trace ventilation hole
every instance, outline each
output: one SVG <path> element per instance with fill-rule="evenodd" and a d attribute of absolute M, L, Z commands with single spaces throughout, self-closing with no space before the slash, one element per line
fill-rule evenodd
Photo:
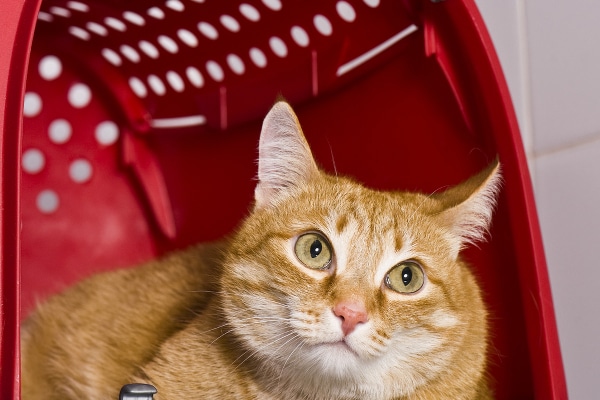
<path fill-rule="evenodd" d="M 271 49 L 277 56 L 282 57 L 286 57 L 287 53 L 287 47 L 283 41 L 280 38 L 276 37 L 271 37 L 269 41 L 269 46 L 270 44 Z"/>
<path fill-rule="evenodd" d="M 184 5 L 181 1 L 177 0 L 169 0 L 166 2 L 166 6 L 172 10 L 181 12 L 185 9 Z"/>
<path fill-rule="evenodd" d="M 51 22 L 55 19 L 54 18 L 51 14 L 41 11 L 38 14 L 38 20 L 44 21 L 47 22 Z"/>
<path fill-rule="evenodd" d="M 123 18 L 131 23 L 139 26 L 143 26 L 145 23 L 145 19 L 140 15 L 136 13 L 129 11 L 125 11 L 123 14 Z"/>
<path fill-rule="evenodd" d="M 101 51 L 102 56 L 108 61 L 108 62 L 117 67 L 122 65 L 122 60 L 120 56 L 114 51 L 110 49 L 106 48 Z"/>
<path fill-rule="evenodd" d="M 249 55 L 251 59 L 256 66 L 260 68 L 264 68 L 267 64 L 267 60 L 265 55 L 260 49 L 256 48 L 251 48 L 249 52 Z"/>
<path fill-rule="evenodd" d="M 114 144 L 117 140 L 119 136 L 119 128 L 114 122 L 110 121 L 104 121 L 97 125 L 95 132 L 95 138 L 98 143 L 106 146 Z"/>
<path fill-rule="evenodd" d="M 135 49 L 128 45 L 122 45 L 120 48 L 120 52 L 128 59 L 132 62 L 137 64 L 140 60 L 140 56 L 138 52 Z"/>
<path fill-rule="evenodd" d="M 348 22 L 352 22 L 354 21 L 356 17 L 356 13 L 354 9 L 348 2 L 344 1 L 339 1 L 336 5 L 336 9 L 339 16 L 344 20 Z"/>
<path fill-rule="evenodd" d="M 374 8 L 379 6 L 380 2 L 380 0 L 363 0 L 365 4 L 369 6 L 370 7 Z"/>
<path fill-rule="evenodd" d="M 56 144 L 63 144 L 67 142 L 71 138 L 72 134 L 72 129 L 71 125 L 67 120 L 63 119 L 56 119 L 49 124 L 48 130 L 48 134 L 50 141 Z"/>
<path fill-rule="evenodd" d="M 110 27 L 118 31 L 123 32 L 126 30 L 126 25 L 121 21 L 115 18 L 111 17 L 106 17 L 104 20 L 105 24 Z"/>
<path fill-rule="evenodd" d="M 38 67 L 38 71 L 41 77 L 46 80 L 49 81 L 56 79 L 61 74 L 62 70 L 62 64 L 59 58 L 53 55 L 49 55 L 42 58 L 39 63 Z"/>
<path fill-rule="evenodd" d="M 212 25 L 206 22 L 199 22 L 198 27 L 199 31 L 207 38 L 212 40 L 216 40 L 218 37 L 218 33 L 215 27 Z"/>
<path fill-rule="evenodd" d="M 143 40 L 139 42 L 139 48 L 149 57 L 154 59 L 158 58 L 159 54 L 159 52 L 157 48 L 151 43 Z"/>
<path fill-rule="evenodd" d="M 293 39 L 299 46 L 304 47 L 308 46 L 309 42 L 309 38 L 307 32 L 302 28 L 298 26 L 295 26 L 291 28 L 291 35 Z"/>
<path fill-rule="evenodd" d="M 277 11 L 281 10 L 282 6 L 282 4 L 280 0 L 262 0 L 263 4 L 267 7 L 272 10 Z"/>
<path fill-rule="evenodd" d="M 177 34 L 180 40 L 184 43 L 190 47 L 196 47 L 198 44 L 198 40 L 195 35 L 191 32 L 187 30 L 183 29 L 177 30 Z"/>
<path fill-rule="evenodd" d="M 219 64 L 214 61 L 211 60 L 206 63 L 206 68 L 208 73 L 214 81 L 221 82 L 224 78 L 224 74 L 223 70 Z"/>
<path fill-rule="evenodd" d="M 150 87 L 154 92 L 156 94 L 159 96 L 163 96 L 166 92 L 166 88 L 164 84 L 160 78 L 158 76 L 154 75 L 150 75 L 148 78 L 148 83 Z"/>
<path fill-rule="evenodd" d="M 166 73 L 166 77 L 167 81 L 173 89 L 177 92 L 182 92 L 185 88 L 184 82 L 183 81 L 179 74 L 173 71 L 169 71 Z"/>
<path fill-rule="evenodd" d="M 240 30 L 240 26 L 236 19 L 235 19 L 229 15 L 223 15 L 220 17 L 220 21 L 223 26 L 232 32 L 237 32 Z"/>
<path fill-rule="evenodd" d="M 179 48 L 175 41 L 169 37 L 164 35 L 162 35 L 158 37 L 158 41 L 161 46 L 166 50 L 169 52 L 174 54 L 178 52 Z"/>
<path fill-rule="evenodd" d="M 79 27 L 73 26 L 68 28 L 69 33 L 74 36 L 80 39 L 85 40 L 89 40 L 91 36 L 90 36 L 89 32 Z"/>
<path fill-rule="evenodd" d="M 51 6 L 49 10 L 52 14 L 63 17 L 68 18 L 71 16 L 71 12 L 67 9 L 61 7 L 53 6 L 52 8 Z"/>
<path fill-rule="evenodd" d="M 83 12 L 88 12 L 89 10 L 89 6 L 83 3 L 75 1 L 69 1 L 66 6 L 73 10 Z"/>
<path fill-rule="evenodd" d="M 32 148 L 25 151 L 22 156 L 22 167 L 24 171 L 30 174 L 36 174 L 40 172 L 44 168 L 45 164 L 45 156 L 40 150 Z"/>
<path fill-rule="evenodd" d="M 256 22 L 260 20 L 260 15 L 257 9 L 251 5 L 246 3 L 244 3 L 239 6 L 239 10 L 242 15 L 246 18 L 251 21 Z"/>
<path fill-rule="evenodd" d="M 233 72 L 238 75 L 242 75 L 245 71 L 245 66 L 241 58 L 238 56 L 234 54 L 229 54 L 226 59 L 228 65 Z"/>
<path fill-rule="evenodd" d="M 129 79 L 129 85 L 132 90 L 138 97 L 143 98 L 147 96 L 147 89 L 145 85 L 139 78 L 133 77 Z"/>
<path fill-rule="evenodd" d="M 90 88 L 86 85 L 82 83 L 79 83 L 72 85 L 68 92 L 68 100 L 71 105 L 75 108 L 82 108 L 88 105 L 91 101 L 92 95 Z"/>
<path fill-rule="evenodd" d="M 37 115 L 41 112 L 42 108 L 42 100 L 40 96 L 36 93 L 32 92 L 26 92 L 24 98 L 24 103 L 23 112 L 24 116 L 29 117 L 33 117 Z"/>
<path fill-rule="evenodd" d="M 85 25 L 88 30 L 101 36 L 107 36 L 108 34 L 108 30 L 103 26 L 95 22 L 89 22 Z"/>
<path fill-rule="evenodd" d="M 319 14 L 314 17 L 313 22 L 315 26 L 315 27 L 322 35 L 327 36 L 331 35 L 332 33 L 332 26 L 329 20 L 324 16 Z"/>
<path fill-rule="evenodd" d="M 56 192 L 52 190 L 48 189 L 49 190 L 44 190 L 39 193 L 36 199 L 36 204 L 38 209 L 41 213 L 48 214 L 54 213 L 58 208 L 60 203 L 59 198 Z"/>
<path fill-rule="evenodd" d="M 165 15 L 163 11 L 160 8 L 156 7 L 151 7 L 147 12 L 148 15 L 156 19 L 164 19 Z"/>
<path fill-rule="evenodd" d="M 69 168 L 69 175 L 72 180 L 76 183 L 84 183 L 90 180 L 92 176 L 93 170 L 91 163 L 85 159 L 82 158 L 74 160 L 70 165 Z"/>
<path fill-rule="evenodd" d="M 202 75 L 198 69 L 192 66 L 191 66 L 186 69 L 186 75 L 188 79 L 192 84 L 193 85 L 198 88 L 202 87 L 204 84 L 204 79 Z"/>

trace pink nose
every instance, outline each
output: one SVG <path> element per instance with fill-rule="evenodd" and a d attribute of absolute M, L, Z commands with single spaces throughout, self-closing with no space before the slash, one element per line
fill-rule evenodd
<path fill-rule="evenodd" d="M 342 320 L 342 330 L 345 336 L 351 333 L 359 323 L 364 323 L 368 321 L 368 315 L 365 306 L 361 302 L 351 301 L 342 301 L 333 308 L 333 313 Z"/>

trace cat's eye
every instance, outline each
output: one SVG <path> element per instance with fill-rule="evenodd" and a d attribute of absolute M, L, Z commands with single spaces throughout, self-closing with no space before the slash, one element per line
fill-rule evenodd
<path fill-rule="evenodd" d="M 327 269 L 331 263 L 332 257 L 332 250 L 326 238 L 318 233 L 312 232 L 301 235 L 297 240 L 295 246 L 295 253 L 299 261 L 303 263 L 307 267 L 313 269 Z"/>
<path fill-rule="evenodd" d="M 386 286 L 395 291 L 401 293 L 415 293 L 423 286 L 425 279 L 425 275 L 420 265 L 414 261 L 405 261 L 393 267 L 388 273 L 385 278 L 385 282 Z"/>

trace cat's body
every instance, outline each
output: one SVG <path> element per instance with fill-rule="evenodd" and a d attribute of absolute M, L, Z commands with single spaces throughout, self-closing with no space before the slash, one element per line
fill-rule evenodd
<path fill-rule="evenodd" d="M 194 399 L 422 399 L 491 399 L 486 379 L 487 324 L 485 307 L 473 275 L 458 255 L 465 243 L 480 239 L 488 224 L 500 179 L 497 164 L 461 185 L 436 196 L 373 191 L 343 177 L 329 176 L 317 169 L 293 112 L 285 103 L 277 103 L 264 121 L 260 145 L 259 174 L 254 211 L 228 241 L 217 244 L 201 245 L 139 268 L 98 275 L 49 300 L 28 320 L 23 331 L 23 399 L 116 399 L 122 384 L 145 381 L 157 386 L 159 400 Z"/>

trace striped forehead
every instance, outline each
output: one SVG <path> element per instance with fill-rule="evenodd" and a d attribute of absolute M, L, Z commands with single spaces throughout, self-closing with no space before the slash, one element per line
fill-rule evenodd
<path fill-rule="evenodd" d="M 332 216 L 329 223 L 328 235 L 336 255 L 337 273 L 341 274 L 351 266 L 355 269 L 360 268 L 366 272 L 375 270 L 376 281 L 382 279 L 386 272 L 396 263 L 408 259 L 412 250 L 412 242 L 410 236 L 400 225 L 397 219 L 380 213 L 368 213 L 363 210 L 355 210 Z"/>

